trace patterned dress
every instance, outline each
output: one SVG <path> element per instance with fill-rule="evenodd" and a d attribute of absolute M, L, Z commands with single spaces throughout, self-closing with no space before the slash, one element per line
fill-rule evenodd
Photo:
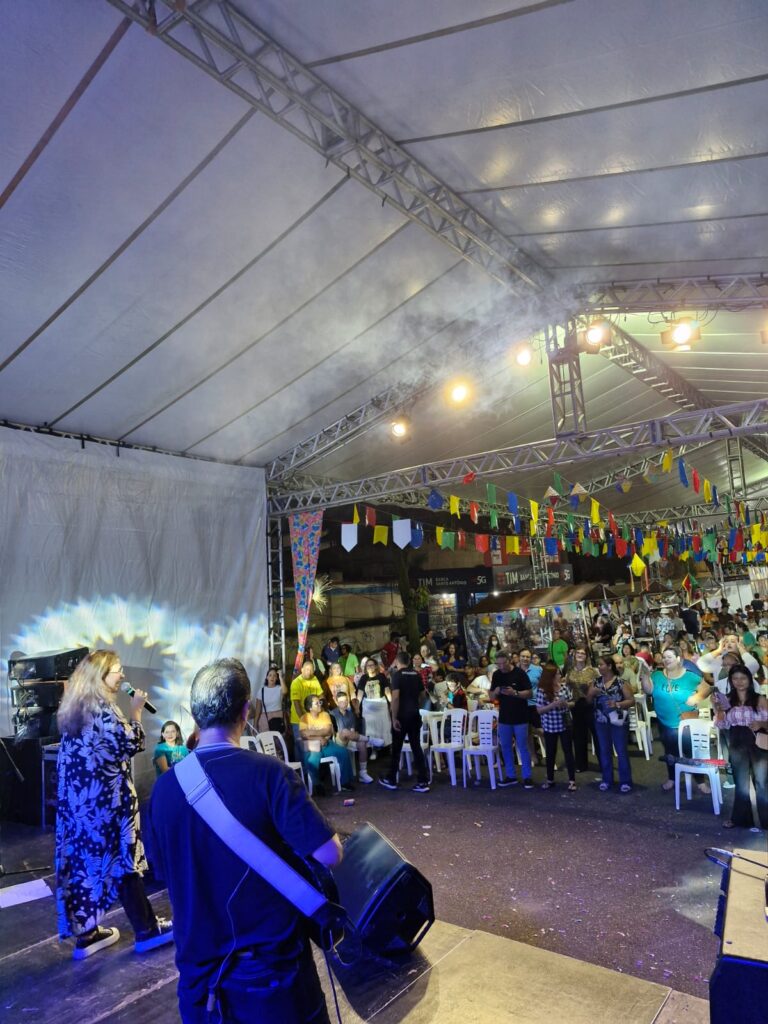
<path fill-rule="evenodd" d="M 139 829 L 138 800 L 131 773 L 130 758 L 144 748 L 144 733 L 140 723 L 129 724 L 116 705 L 101 700 L 97 712 L 78 736 L 63 736 L 58 757 L 58 801 L 56 831 L 57 908 L 60 937 L 77 936 L 94 929 L 118 897 L 118 885 L 125 874 L 146 871 L 147 865 Z"/>

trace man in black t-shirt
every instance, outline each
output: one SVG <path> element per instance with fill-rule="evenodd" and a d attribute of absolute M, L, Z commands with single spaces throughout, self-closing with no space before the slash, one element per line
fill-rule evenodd
<path fill-rule="evenodd" d="M 518 784 L 516 763 L 512 747 L 513 736 L 521 761 L 524 788 L 533 789 L 530 754 L 528 746 L 528 724 L 529 720 L 528 701 L 533 691 L 528 675 L 519 667 L 510 668 L 507 652 L 500 652 L 496 658 L 496 670 L 493 675 L 489 699 L 499 701 L 499 717 L 498 736 L 506 771 L 506 779 L 500 782 L 500 787 Z"/>
<path fill-rule="evenodd" d="M 205 1005 L 211 996 L 219 1001 L 224 1020 L 246 1024 L 327 1024 L 329 1019 L 301 913 L 224 844 L 188 802 L 172 770 L 158 778 L 151 798 L 150 819 L 156 854 L 156 873 L 167 882 L 173 912 L 180 1015 L 184 1024 L 202 1024 L 210 1019 Z M 197 672 L 191 690 L 191 713 L 201 731 L 196 753 L 226 807 L 247 828 L 285 859 L 310 858 L 329 868 L 341 861 L 341 845 L 336 835 L 309 798 L 297 775 L 279 760 L 240 748 L 239 742 L 250 707 L 250 681 L 241 663 L 227 658 Z"/>
<path fill-rule="evenodd" d="M 394 666 L 390 676 L 392 731 L 391 763 L 388 775 L 379 778 L 379 783 L 387 789 L 398 789 L 397 775 L 404 739 L 408 738 L 416 768 L 418 781 L 412 788 L 414 792 L 424 793 L 429 791 L 428 774 L 420 739 L 421 729 L 420 703 L 424 690 L 421 674 L 412 667 L 410 655 L 406 652 L 399 652 L 395 658 Z"/>

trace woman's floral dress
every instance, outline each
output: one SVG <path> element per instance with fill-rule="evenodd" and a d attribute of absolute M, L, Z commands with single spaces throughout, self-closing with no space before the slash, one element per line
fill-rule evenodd
<path fill-rule="evenodd" d="M 118 885 L 125 874 L 146 871 L 147 865 L 139 829 L 138 800 L 131 773 L 130 758 L 144 748 L 145 738 L 141 724 L 127 722 L 118 707 L 104 700 L 90 722 L 78 736 L 63 735 L 58 758 L 58 796 L 56 834 L 57 907 L 60 937 L 77 936 L 94 929 L 118 897 Z"/>

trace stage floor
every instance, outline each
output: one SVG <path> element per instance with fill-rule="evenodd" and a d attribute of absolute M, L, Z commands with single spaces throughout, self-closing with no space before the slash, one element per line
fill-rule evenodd
<path fill-rule="evenodd" d="M 375 962 L 336 972 L 336 986 L 344 1023 L 408 1024 L 484 1024 L 491 1021 L 513 1021 L 517 1024 L 617 1024 L 708 1024 L 708 1002 L 661 985 L 492 934 L 437 921 L 413 956 L 396 968 Z M 120 943 L 81 963 L 71 961 L 71 943 L 59 943 L 54 932 L 54 905 L 52 896 L 0 910 L 0 1019 L 11 1022 L 33 1021 L 38 1024 L 113 1024 L 152 1020 L 154 1024 L 178 1022 L 175 991 L 176 977 L 171 946 L 137 958 L 121 909 L 114 909 L 107 921 L 122 928 Z M 45 835 L 26 845 L 26 862 L 51 850 Z M 322 955 L 316 955 L 333 1019 L 333 1005 L 328 977 Z M 163 889 L 150 896 L 158 911 L 168 913 L 167 893 Z M 19 881 L 9 876 L 3 880 L 3 890 Z"/>

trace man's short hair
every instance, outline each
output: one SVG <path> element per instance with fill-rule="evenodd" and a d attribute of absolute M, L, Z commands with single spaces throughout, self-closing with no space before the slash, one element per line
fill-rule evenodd
<path fill-rule="evenodd" d="M 245 668 L 238 659 L 228 659 L 219 660 L 200 669 L 193 680 L 190 699 L 192 716 L 200 729 L 234 724 L 242 714 L 244 708 L 251 696 L 251 684 Z"/>
<path fill-rule="evenodd" d="M 404 651 L 399 651 L 395 657 L 395 662 L 399 665 L 406 667 L 411 663 L 411 657 L 409 653 Z"/>

